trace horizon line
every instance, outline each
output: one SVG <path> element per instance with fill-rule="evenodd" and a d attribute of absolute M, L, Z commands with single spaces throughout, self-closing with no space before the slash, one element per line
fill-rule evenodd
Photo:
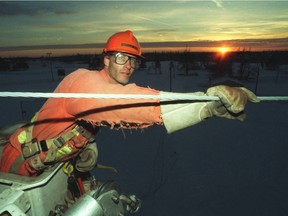
<path fill-rule="evenodd" d="M 288 51 L 288 37 L 283 38 L 263 39 L 242 39 L 220 40 L 215 41 L 211 40 L 187 41 L 176 41 L 144 42 L 140 43 L 142 49 L 142 53 L 157 52 L 179 52 L 183 51 L 196 52 L 215 52 L 219 51 L 223 47 L 228 48 L 228 51 L 233 52 L 244 50 L 256 52 L 271 51 Z M 0 47 L 0 57 L 39 57 L 47 55 L 47 53 L 53 54 L 53 56 L 62 56 L 82 54 L 101 54 L 106 43 L 86 43 L 84 44 L 58 44 L 50 45 L 14 46 Z"/>
<path fill-rule="evenodd" d="M 232 47 L 239 47 L 239 45 L 244 46 L 260 46 L 264 44 L 267 45 L 267 43 L 281 43 L 281 48 L 283 48 L 283 43 L 287 46 L 285 46 L 287 50 L 288 46 L 288 36 L 283 38 L 276 38 L 254 39 L 241 39 L 219 40 L 208 40 L 186 41 L 170 41 L 148 42 L 140 42 L 140 44 L 143 49 L 148 48 L 153 48 L 172 47 L 176 48 L 181 47 L 219 47 L 223 46 Z M 85 43 L 81 44 L 53 44 L 33 45 L 11 46 L 6 46 L 0 47 L 0 51 L 13 51 L 28 50 L 51 49 L 60 49 L 89 48 L 104 48 L 106 43 Z M 269 45 L 273 46 L 272 44 Z"/>

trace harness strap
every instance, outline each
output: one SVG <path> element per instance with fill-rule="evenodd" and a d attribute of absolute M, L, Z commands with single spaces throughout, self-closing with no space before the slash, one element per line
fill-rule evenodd
<path fill-rule="evenodd" d="M 65 143 L 66 143 L 73 138 L 78 135 L 81 134 L 89 141 L 95 140 L 94 139 L 94 137 L 86 130 L 82 127 L 78 125 L 76 125 L 72 130 L 68 131 L 60 136 L 56 138 L 45 140 L 39 141 L 36 139 L 30 139 L 32 133 L 31 132 L 31 127 L 30 125 L 26 131 L 26 133 L 27 137 L 26 142 L 21 145 L 22 149 L 22 152 L 25 159 L 29 158 L 35 155 L 40 153 L 40 151 L 47 152 L 48 150 L 48 156 L 50 151 L 56 156 L 53 152 L 54 149 L 59 150 L 57 149 L 63 147 Z M 47 161 L 51 161 L 50 159 Z"/>
<path fill-rule="evenodd" d="M 26 143 L 27 141 L 30 142 L 33 140 L 32 133 L 34 125 L 38 115 L 38 111 L 33 117 L 31 120 L 29 127 L 26 127 L 25 132 L 26 130 Z"/>
<path fill-rule="evenodd" d="M 56 138 L 43 141 L 46 143 L 47 149 L 49 149 L 45 159 L 44 164 L 47 164 L 52 163 L 58 160 L 63 155 L 68 154 L 72 151 L 71 150 L 67 145 L 67 148 L 63 149 L 61 149 L 65 143 L 66 143 L 74 137 L 79 136 L 77 135 L 81 134 L 90 142 L 95 140 L 95 138 L 85 129 L 81 126 L 77 125 L 73 129 L 67 132 Z"/>
<path fill-rule="evenodd" d="M 24 155 L 20 153 L 17 157 L 12 165 L 9 170 L 9 174 L 10 173 L 18 174 L 18 172 L 20 168 L 25 160 L 26 159 L 22 156 Z M 39 170 L 43 168 L 45 166 L 41 160 L 39 154 L 35 155 L 30 158 L 30 164 L 33 168 L 35 170 Z"/>
<path fill-rule="evenodd" d="M 73 129 L 66 132 L 56 138 L 39 141 L 35 138 L 32 137 L 32 133 L 33 129 L 38 113 L 32 118 L 31 122 L 27 128 L 18 135 L 18 139 L 21 144 L 22 151 L 16 159 L 10 169 L 10 173 L 18 173 L 18 171 L 25 160 L 29 158 L 29 163 L 35 170 L 39 170 L 53 164 L 59 160 L 63 156 L 67 155 L 73 151 L 72 147 L 68 145 L 64 146 L 67 142 L 80 134 L 86 138 L 90 142 L 94 142 L 95 140 L 94 136 L 80 125 L 76 125 Z M 40 152 L 46 152 L 45 159 L 43 163 L 40 157 Z"/>

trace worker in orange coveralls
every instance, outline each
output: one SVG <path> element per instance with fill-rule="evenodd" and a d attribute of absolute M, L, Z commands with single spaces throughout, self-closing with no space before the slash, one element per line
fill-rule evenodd
<path fill-rule="evenodd" d="M 212 116 L 224 117 L 231 119 L 244 120 L 245 116 L 243 112 L 247 101 L 259 102 L 258 98 L 250 91 L 245 88 L 225 86 L 221 85 L 209 88 L 206 93 L 202 92 L 190 93 L 188 94 L 215 96 L 219 97 L 221 101 L 205 101 L 182 103 L 164 103 L 160 100 L 124 99 L 95 99 L 73 98 L 49 98 L 30 123 L 18 129 L 10 138 L 3 151 L 0 166 L 0 171 L 20 174 L 26 176 L 37 176 L 47 168 L 59 162 L 68 160 L 77 157 L 76 168 L 83 172 L 93 170 L 97 161 L 97 149 L 95 139 L 95 133 L 99 127 L 106 126 L 113 128 L 145 128 L 154 124 L 164 125 L 168 134 L 198 123 Z M 131 31 L 117 32 L 109 38 L 103 51 L 104 59 L 104 68 L 100 71 L 92 71 L 85 69 L 78 69 L 64 78 L 54 92 L 59 93 L 136 94 L 151 95 L 164 95 L 168 93 L 148 88 L 140 87 L 134 84 L 128 84 L 130 78 L 143 58 L 141 48 L 137 40 Z"/>

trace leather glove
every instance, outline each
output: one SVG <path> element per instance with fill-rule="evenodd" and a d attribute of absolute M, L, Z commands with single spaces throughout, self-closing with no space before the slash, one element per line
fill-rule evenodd
<path fill-rule="evenodd" d="M 95 166 L 97 164 L 98 152 L 97 146 L 96 143 L 90 143 L 79 155 L 76 161 L 76 162 L 75 166 L 78 171 L 83 172 L 91 171 Z"/>
<path fill-rule="evenodd" d="M 260 101 L 256 96 L 256 95 L 247 89 L 242 87 L 232 87 L 221 85 L 212 87 L 207 90 L 207 93 L 202 92 L 188 93 L 189 94 L 198 96 L 202 96 L 206 95 L 211 96 L 219 96 L 220 101 L 201 102 L 183 103 L 170 104 L 164 103 L 160 105 L 161 109 L 162 119 L 165 127 L 168 133 L 171 133 L 199 123 L 210 117 L 214 116 L 223 117 L 231 119 L 245 120 L 245 115 L 243 112 L 247 101 L 255 102 L 256 103 Z M 161 95 L 171 94 L 172 93 L 160 92 Z"/>
<path fill-rule="evenodd" d="M 241 121 L 245 119 L 246 115 L 244 113 L 245 106 L 248 101 L 255 103 L 261 102 L 254 93 L 247 89 L 243 87 L 231 87 L 222 85 L 212 87 L 207 90 L 206 95 L 211 96 L 218 96 L 220 99 L 220 101 L 215 101 L 207 103 L 207 107 L 210 113 L 204 112 L 200 115 L 204 118 L 210 117 L 214 115 L 220 117 L 224 117 L 230 119 L 237 119 Z"/>

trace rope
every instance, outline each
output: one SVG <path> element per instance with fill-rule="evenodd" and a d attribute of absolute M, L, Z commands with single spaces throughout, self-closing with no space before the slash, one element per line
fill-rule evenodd
<path fill-rule="evenodd" d="M 216 101 L 221 100 L 216 96 L 201 96 L 193 95 L 185 93 L 170 93 L 172 94 L 167 93 L 164 95 L 154 95 L 132 94 L 105 94 L 83 93 L 51 93 L 31 92 L 0 92 L 0 97 L 15 97 L 20 98 L 18 97 L 31 98 L 74 98 L 107 99 L 143 99 L 167 101 L 176 100 L 191 100 L 212 101 Z M 288 96 L 259 96 L 260 101 L 288 101 Z"/>

